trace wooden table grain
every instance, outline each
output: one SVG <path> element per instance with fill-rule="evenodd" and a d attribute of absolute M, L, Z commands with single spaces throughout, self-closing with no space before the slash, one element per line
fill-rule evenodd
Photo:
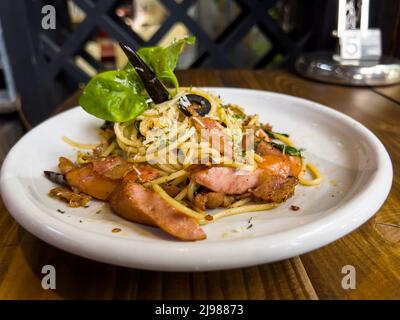
<path fill-rule="evenodd" d="M 208 70 L 191 70 L 178 73 L 182 85 L 243 87 L 273 91 L 306 98 L 344 112 L 365 125 L 380 138 L 387 149 L 393 162 L 394 174 L 393 186 L 387 200 L 377 214 L 357 230 L 335 242 L 312 252 L 279 262 L 247 268 L 224 271 L 189 273 L 168 273 L 137 270 L 113 266 L 85 259 L 59 250 L 39 240 L 17 225 L 0 201 L 0 299 L 172 299 L 400 299 L 400 86 L 384 88 L 355 88 L 318 83 L 306 80 L 286 71 L 259 71 L 237 70 L 220 71 Z M 41 286 L 41 267 L 47 264 L 54 265 L 57 271 L 57 290 L 43 290 Z M 356 289 L 344 290 L 341 285 L 343 276 L 342 267 L 346 265 L 353 265 L 356 271 Z M 78 95 L 74 95 L 60 109 L 76 105 Z"/>

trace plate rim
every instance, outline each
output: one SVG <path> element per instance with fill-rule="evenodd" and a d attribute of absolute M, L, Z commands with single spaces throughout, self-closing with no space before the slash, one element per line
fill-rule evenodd
<path fill-rule="evenodd" d="M 236 239 L 220 243 L 210 242 L 196 247 L 196 243 L 169 242 L 148 242 L 143 248 L 139 245 L 144 242 L 134 239 L 112 238 L 106 235 L 97 234 L 93 237 L 92 232 L 84 233 L 79 229 L 43 212 L 37 207 L 31 208 L 35 213 L 26 210 L 25 201 L 29 201 L 25 194 L 23 200 L 13 192 L 5 173 L 15 154 L 33 132 L 38 131 L 49 122 L 63 117 L 70 112 L 75 112 L 78 106 L 51 117 L 34 128 L 20 139 L 9 152 L 2 165 L 0 179 L 0 191 L 4 204 L 17 222 L 24 228 L 42 240 L 62 250 L 97 261 L 128 267 L 161 271 L 204 271 L 229 269 L 273 262 L 311 251 L 328 244 L 356 229 L 374 215 L 383 204 L 391 189 L 393 174 L 392 164 L 388 153 L 380 140 L 367 128 L 362 124 L 344 113 L 316 102 L 290 95 L 261 90 L 228 87 L 202 87 L 203 89 L 213 91 L 241 91 L 241 93 L 270 95 L 304 103 L 310 108 L 318 109 L 322 112 L 339 118 L 348 124 L 355 124 L 355 129 L 364 135 L 373 145 L 378 165 L 375 177 L 368 179 L 369 183 L 349 201 L 334 211 L 335 221 L 332 221 L 332 215 L 324 216 L 306 224 L 298 227 L 273 234 L 244 239 Z M 375 196 L 373 205 L 364 203 L 358 199 L 375 188 L 377 183 L 380 187 L 379 195 Z M 128 243 L 134 249 L 138 250 L 136 254 L 127 255 L 126 251 L 119 249 L 116 256 L 115 247 L 123 246 Z M 45 218 L 46 223 L 29 219 L 30 216 L 41 216 Z M 186 254 L 194 251 L 198 252 L 198 256 L 191 255 L 190 261 L 183 260 Z M 292 239 L 292 244 L 282 245 L 284 238 Z M 312 239 L 318 236 L 324 240 L 313 243 Z M 241 252 L 241 259 L 233 258 L 235 253 Z M 262 249 L 259 244 L 260 240 L 266 244 Z M 206 258 L 209 254 L 209 250 L 213 251 L 212 257 Z M 99 252 L 95 252 L 99 247 L 104 249 Z M 171 259 L 171 254 L 175 255 L 176 259 Z M 273 238 L 275 243 L 270 243 Z"/>

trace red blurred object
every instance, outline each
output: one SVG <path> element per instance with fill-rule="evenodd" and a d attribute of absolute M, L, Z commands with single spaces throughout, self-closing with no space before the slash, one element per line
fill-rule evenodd
<path fill-rule="evenodd" d="M 103 43 L 99 46 L 101 46 L 101 57 L 102 61 L 105 61 L 114 60 L 115 55 L 113 43 Z"/>
<path fill-rule="evenodd" d="M 101 60 L 102 62 L 109 61 L 114 61 L 115 57 L 115 53 L 114 49 L 113 40 L 109 37 L 108 33 L 102 30 L 99 30 L 96 35 L 95 37 L 95 41 L 99 44 L 100 48 L 101 56 Z"/>

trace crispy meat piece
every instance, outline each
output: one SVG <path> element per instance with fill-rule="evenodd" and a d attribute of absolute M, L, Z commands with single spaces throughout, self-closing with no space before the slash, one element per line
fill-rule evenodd
<path fill-rule="evenodd" d="M 207 196 L 207 194 L 197 194 L 194 198 L 194 203 L 197 208 L 204 211 L 206 210 Z"/>
<path fill-rule="evenodd" d="M 206 208 L 212 209 L 220 207 L 227 207 L 235 201 L 234 197 L 232 196 L 225 195 L 224 193 L 214 192 L 210 192 L 208 193 L 201 193 L 196 195 L 194 199 L 195 206 L 201 210 L 206 210 Z"/>
<path fill-rule="evenodd" d="M 67 188 L 63 187 L 58 187 L 50 190 L 49 195 L 50 196 L 61 200 L 67 203 L 69 207 L 77 207 L 84 206 L 92 199 L 91 196 L 87 195 L 83 193 L 76 193 Z"/>
<path fill-rule="evenodd" d="M 256 199 L 268 202 L 280 203 L 285 201 L 289 198 L 294 194 L 296 183 L 297 185 L 298 179 L 292 176 L 287 178 L 279 176 L 266 175 L 262 177 L 260 184 L 253 192 L 253 194 Z"/>
<path fill-rule="evenodd" d="M 199 225 L 196 219 L 187 216 L 181 213 L 166 202 L 154 191 L 146 188 L 142 185 L 137 183 L 133 180 L 125 179 L 123 183 L 119 185 L 111 195 L 109 200 L 112 210 L 123 218 L 136 222 L 152 226 L 157 226 L 173 236 L 183 240 L 192 241 L 205 239 L 206 235 Z"/>

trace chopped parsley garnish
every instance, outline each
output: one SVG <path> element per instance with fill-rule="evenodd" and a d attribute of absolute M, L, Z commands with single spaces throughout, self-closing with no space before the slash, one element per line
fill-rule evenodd
<path fill-rule="evenodd" d="M 297 156 L 302 157 L 301 152 L 305 150 L 303 149 L 299 149 L 282 144 L 277 143 L 273 142 L 270 142 L 271 145 L 276 148 L 280 150 L 286 154 L 293 156 Z"/>
<path fill-rule="evenodd" d="M 250 217 L 247 222 L 248 222 L 248 224 L 246 228 L 247 230 L 253 227 L 253 222 L 252 224 L 253 217 Z"/>
<path fill-rule="evenodd" d="M 60 214 L 64 214 L 66 212 L 64 210 L 58 209 L 57 208 L 57 212 L 62 213 Z"/>
<path fill-rule="evenodd" d="M 100 214 L 102 210 L 98 210 L 97 212 L 96 210 L 96 214 Z"/>

